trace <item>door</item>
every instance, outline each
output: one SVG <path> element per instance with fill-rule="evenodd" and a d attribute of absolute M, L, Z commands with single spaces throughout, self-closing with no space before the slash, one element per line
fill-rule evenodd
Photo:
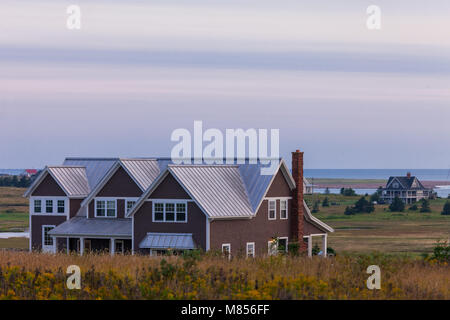
<path fill-rule="evenodd" d="M 123 254 L 124 252 L 124 244 L 123 240 L 115 240 L 115 252 L 116 254 L 119 253 Z"/>
<path fill-rule="evenodd" d="M 45 252 L 56 252 L 56 243 L 54 243 L 53 237 L 52 237 L 47 233 L 50 232 L 54 227 L 55 229 L 55 225 L 43 225 L 42 228 L 42 251 Z"/>

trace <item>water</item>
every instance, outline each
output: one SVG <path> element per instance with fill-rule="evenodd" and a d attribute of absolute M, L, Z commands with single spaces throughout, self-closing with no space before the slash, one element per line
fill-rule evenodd
<path fill-rule="evenodd" d="M 437 194 L 437 196 L 443 198 L 447 198 L 450 194 L 450 186 L 440 186 L 442 187 L 437 186 L 434 190 Z M 370 195 L 374 193 L 377 189 L 354 188 L 353 190 L 355 190 L 356 194 L 361 195 L 365 195 L 366 193 Z M 329 188 L 330 193 L 333 194 L 339 194 L 340 192 L 340 188 Z M 314 193 L 321 193 L 321 194 L 325 193 L 326 188 L 314 188 Z"/>
<path fill-rule="evenodd" d="M 304 169 L 304 176 L 308 178 L 323 178 L 346 179 L 383 179 L 387 180 L 390 176 L 406 176 L 406 172 L 410 172 L 420 180 L 429 181 L 450 181 L 450 169 Z"/>
<path fill-rule="evenodd" d="M 0 239 L 16 238 L 20 238 L 24 237 L 25 238 L 29 238 L 29 232 L 0 232 Z"/>

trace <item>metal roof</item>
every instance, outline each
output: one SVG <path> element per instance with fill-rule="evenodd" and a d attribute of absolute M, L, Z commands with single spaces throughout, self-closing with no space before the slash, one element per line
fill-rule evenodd
<path fill-rule="evenodd" d="M 157 159 L 121 159 L 120 161 L 125 168 L 132 177 L 140 186 L 144 190 L 146 190 L 160 173 L 160 168 Z"/>
<path fill-rule="evenodd" d="M 66 158 L 63 165 L 72 166 L 81 166 L 86 168 L 86 173 L 90 189 L 90 190 L 94 190 L 97 184 L 101 181 L 104 176 L 109 170 L 119 159 L 117 158 Z"/>
<path fill-rule="evenodd" d="M 84 167 L 66 166 L 53 166 L 48 168 L 48 170 L 61 186 L 69 197 L 74 196 L 80 196 L 84 197 L 89 194 L 90 190 L 86 173 L 86 169 Z"/>
<path fill-rule="evenodd" d="M 187 190 L 202 208 L 208 216 L 216 218 L 225 217 L 249 217 L 253 215 L 253 211 L 248 198 L 246 190 L 237 165 L 169 165 L 169 170 L 175 177 Z"/>
<path fill-rule="evenodd" d="M 103 237 L 125 237 L 127 238 L 132 236 L 132 219 L 106 218 L 102 218 L 90 219 L 77 216 L 59 225 L 50 231 L 48 235 L 64 237 L 69 236 L 80 236 Z"/>
<path fill-rule="evenodd" d="M 147 233 L 146 237 L 143 239 L 139 245 L 140 248 L 161 249 L 185 249 L 196 249 L 195 243 L 193 239 L 192 234 L 174 233 Z"/>

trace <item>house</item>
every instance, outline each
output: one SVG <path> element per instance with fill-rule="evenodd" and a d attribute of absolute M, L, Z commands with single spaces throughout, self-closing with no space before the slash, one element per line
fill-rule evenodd
<path fill-rule="evenodd" d="M 304 189 L 295 187 L 303 183 L 303 152 L 297 151 L 292 153 L 292 174 L 282 158 L 276 171 L 271 175 L 260 175 L 260 169 L 264 166 L 259 162 L 254 164 L 247 161 L 243 164 L 175 164 L 168 158 L 143 158 L 131 159 L 109 158 L 67 158 L 62 165 L 46 167 L 25 193 L 30 203 L 30 250 L 40 250 L 48 252 L 65 251 L 76 251 L 82 254 L 87 251 L 108 251 L 112 254 L 128 252 L 155 255 L 162 254 L 168 250 L 177 251 L 196 249 L 221 251 L 228 255 L 245 255 L 249 256 L 273 254 L 280 250 L 288 250 L 288 243 L 298 242 L 301 249 L 312 255 L 312 237 L 321 237 L 323 253 L 327 248 L 327 234 L 334 230 L 313 216 L 303 199 Z"/>
<path fill-rule="evenodd" d="M 391 203 L 395 197 L 399 198 L 406 204 L 410 204 L 418 201 L 425 198 L 427 199 L 434 195 L 433 189 L 425 188 L 419 180 L 415 176 L 411 176 L 411 173 L 408 172 L 406 176 L 391 176 L 388 181 L 385 188 L 382 189 L 381 196 L 381 200 L 386 202 Z"/>
<path fill-rule="evenodd" d="M 304 176 L 303 181 L 304 194 L 312 194 L 313 192 L 313 186 Z"/>

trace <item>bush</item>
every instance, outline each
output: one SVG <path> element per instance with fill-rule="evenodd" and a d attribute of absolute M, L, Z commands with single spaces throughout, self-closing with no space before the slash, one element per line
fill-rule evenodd
<path fill-rule="evenodd" d="M 341 188 L 340 190 L 340 194 L 346 196 L 356 196 L 356 192 L 351 188 Z"/>
<path fill-rule="evenodd" d="M 323 208 L 324 207 L 328 207 L 330 206 L 329 202 L 328 197 L 325 197 L 322 203 Z"/>
<path fill-rule="evenodd" d="M 355 213 L 353 209 L 351 207 L 347 206 L 344 212 L 345 215 L 354 215 Z"/>
<path fill-rule="evenodd" d="M 414 204 L 410 206 L 408 210 L 413 211 L 417 211 L 418 209 L 418 208 L 417 204 Z"/>
<path fill-rule="evenodd" d="M 389 208 L 391 212 L 403 212 L 405 208 L 405 204 L 404 203 L 400 198 L 396 196 L 390 205 Z"/>
<path fill-rule="evenodd" d="M 445 242 L 438 242 L 436 246 L 434 247 L 433 252 L 431 259 L 436 260 L 440 262 L 450 262 L 450 244 L 448 244 L 444 241 Z"/>
<path fill-rule="evenodd" d="M 443 211 L 442 210 L 441 215 L 450 215 L 450 201 L 448 201 L 444 204 Z"/>
<path fill-rule="evenodd" d="M 314 203 L 312 213 L 316 213 L 319 212 L 319 202 L 318 200 Z"/>
<path fill-rule="evenodd" d="M 375 209 L 373 203 L 370 202 L 365 199 L 365 197 L 361 197 L 355 204 L 353 210 L 357 213 L 361 213 L 365 212 L 366 213 L 370 213 L 374 211 Z"/>
<path fill-rule="evenodd" d="M 420 212 L 425 213 L 431 212 L 431 209 L 429 204 L 429 200 L 425 199 L 422 199 L 421 202 L 421 207 Z"/>

